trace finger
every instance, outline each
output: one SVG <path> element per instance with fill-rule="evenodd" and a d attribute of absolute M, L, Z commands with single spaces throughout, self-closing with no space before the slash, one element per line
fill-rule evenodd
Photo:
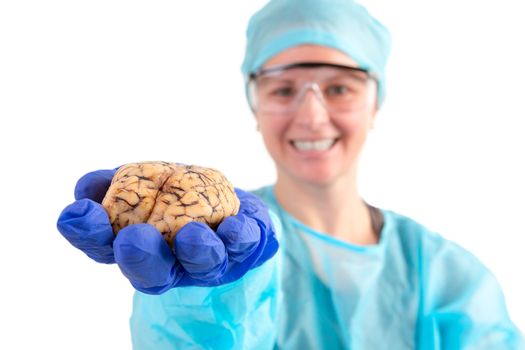
<path fill-rule="evenodd" d="M 228 263 L 228 258 L 224 244 L 212 229 L 208 226 L 199 222 L 190 222 L 182 227 L 176 235 L 174 241 L 174 250 L 177 258 L 191 278 L 206 281 L 214 280 L 221 277 L 226 270 Z"/>
<path fill-rule="evenodd" d="M 98 170 L 86 174 L 78 180 L 76 185 L 74 194 L 76 200 L 80 199 L 87 198 L 99 203 L 101 203 L 111 183 L 111 181 L 116 171 L 117 170 Z"/>
<path fill-rule="evenodd" d="M 240 214 L 228 217 L 217 227 L 217 234 L 223 242 L 227 250 L 229 259 L 238 262 L 242 262 L 254 252 L 260 242 L 261 234 L 260 228 L 255 220 L 245 215 Z"/>
<path fill-rule="evenodd" d="M 112 243 L 115 237 L 107 214 L 103 207 L 99 204 L 89 199 L 83 199 L 76 201 L 64 209 L 60 215 L 57 223 L 57 227 L 60 233 L 74 246 L 81 250 L 94 260 L 103 263 L 115 263 L 113 252 Z"/>
<path fill-rule="evenodd" d="M 251 193 L 245 191 L 238 188 L 235 188 L 235 192 L 240 201 L 240 210 L 245 214 L 251 215 L 256 213 L 259 210 L 258 205 L 260 200 L 258 197 Z"/>
<path fill-rule="evenodd" d="M 266 231 L 265 236 L 266 243 L 260 255 L 254 263 L 253 268 L 257 267 L 261 265 L 266 261 L 273 257 L 277 252 L 279 248 L 279 243 L 276 237 L 275 231 L 272 229 Z"/>
<path fill-rule="evenodd" d="M 175 285 L 183 273 L 177 269 L 175 257 L 169 246 L 160 233 L 155 227 L 149 224 L 134 224 L 126 227 L 119 231 L 113 246 L 116 261 L 123 274 L 127 277 L 135 288 L 140 291 L 150 294 L 160 294 Z"/>
<path fill-rule="evenodd" d="M 254 219 L 257 223 L 260 229 L 261 236 L 259 246 L 262 250 L 257 249 L 251 255 L 249 260 L 255 258 L 253 267 L 257 267 L 275 255 L 279 247 L 279 244 L 276 238 L 275 229 L 269 214 L 269 210 L 265 203 L 260 198 L 253 194 L 239 189 L 235 189 L 237 195 L 240 200 L 240 212 Z"/>
<path fill-rule="evenodd" d="M 240 189 L 236 188 L 235 191 L 240 201 L 240 208 L 239 213 L 246 215 L 256 220 L 261 227 L 262 225 L 261 230 L 266 230 L 272 225 L 270 217 L 268 213 L 268 208 L 264 202 L 260 198 L 253 194 Z"/>

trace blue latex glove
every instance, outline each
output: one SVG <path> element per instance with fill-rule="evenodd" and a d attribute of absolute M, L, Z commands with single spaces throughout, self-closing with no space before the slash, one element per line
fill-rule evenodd
<path fill-rule="evenodd" d="M 134 224 L 123 228 L 115 237 L 106 210 L 100 204 L 110 184 L 116 170 L 99 170 L 87 174 L 78 181 L 75 190 L 76 201 L 63 210 L 57 222 L 58 230 L 70 243 L 81 250 L 94 260 L 103 263 L 117 263 L 123 273 L 137 290 L 150 294 L 160 294 L 171 288 L 179 286 L 215 286 L 231 282 L 240 278 L 251 269 L 260 265 L 273 256 L 278 248 L 275 232 L 265 205 L 257 196 L 235 188 L 240 204 L 240 209 L 237 215 L 226 218 L 219 226 L 216 232 L 203 223 L 191 222 L 182 227 L 175 237 L 172 249 L 167 243 L 157 229 L 149 224 Z"/>

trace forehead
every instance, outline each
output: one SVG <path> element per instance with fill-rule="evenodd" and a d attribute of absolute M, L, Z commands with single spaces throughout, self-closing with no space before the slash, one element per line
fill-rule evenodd
<path fill-rule="evenodd" d="M 358 65 L 354 60 L 342 52 L 336 49 L 324 46 L 312 45 L 301 45 L 289 48 L 270 58 L 262 67 L 265 68 L 276 65 L 296 63 L 301 62 L 322 62 L 353 66 L 357 67 Z"/>

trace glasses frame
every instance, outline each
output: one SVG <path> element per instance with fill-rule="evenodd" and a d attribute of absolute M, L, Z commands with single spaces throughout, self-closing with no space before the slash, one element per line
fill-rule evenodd
<path fill-rule="evenodd" d="M 284 64 L 272 66 L 268 68 L 262 68 L 255 72 L 250 74 L 248 78 L 247 87 L 249 92 L 251 89 L 251 84 L 255 84 L 255 80 L 263 75 L 267 75 L 284 71 L 296 68 L 311 68 L 328 67 L 341 69 L 345 69 L 350 71 L 361 72 L 366 74 L 368 78 L 373 80 L 378 87 L 379 85 L 379 79 L 376 74 L 365 68 L 351 66 L 331 63 L 321 62 L 297 62 L 299 63 Z M 248 95 L 248 101 L 252 112 L 256 112 L 252 99 L 251 92 Z"/>

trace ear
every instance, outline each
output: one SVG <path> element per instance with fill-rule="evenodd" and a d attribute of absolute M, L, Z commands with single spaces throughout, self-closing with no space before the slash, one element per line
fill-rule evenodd
<path fill-rule="evenodd" d="M 260 132 L 260 126 L 258 114 L 253 111 L 252 110 L 252 114 L 254 118 L 256 125 L 255 130 L 258 132 Z"/>
<path fill-rule="evenodd" d="M 379 107 L 375 106 L 369 118 L 369 126 L 368 124 L 369 130 L 371 130 L 375 129 L 375 126 L 378 112 L 378 108 Z"/>

